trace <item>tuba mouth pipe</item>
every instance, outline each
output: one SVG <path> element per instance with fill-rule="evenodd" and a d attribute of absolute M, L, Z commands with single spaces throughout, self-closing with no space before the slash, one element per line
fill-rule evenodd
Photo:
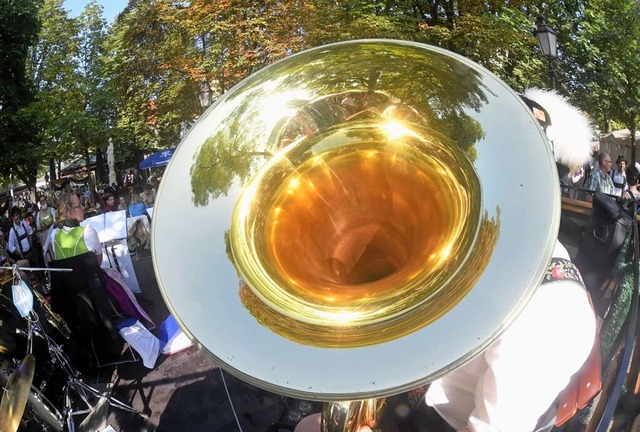
<path fill-rule="evenodd" d="M 549 144 L 527 105 L 504 82 L 473 62 L 442 49 L 405 41 L 365 40 L 326 45 L 298 53 L 256 72 L 233 88 L 205 112 L 177 148 L 162 178 L 154 211 L 152 238 L 153 263 L 162 296 L 183 330 L 227 371 L 250 383 L 276 393 L 307 400 L 346 401 L 390 396 L 426 384 L 468 361 L 495 340 L 524 307 L 541 280 L 559 227 L 559 193 L 555 163 Z"/>

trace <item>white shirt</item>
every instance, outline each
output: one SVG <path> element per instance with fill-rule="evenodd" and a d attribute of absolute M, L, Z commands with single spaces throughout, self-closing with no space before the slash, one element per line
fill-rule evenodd
<path fill-rule="evenodd" d="M 21 220 L 19 224 L 12 223 L 12 226 L 9 231 L 9 238 L 7 246 L 8 251 L 12 253 L 24 252 L 28 252 L 30 249 L 30 243 L 28 237 L 23 238 L 20 243 L 22 247 L 21 249 L 18 241 L 18 237 L 23 235 L 25 232 L 29 235 L 33 235 L 33 231 L 30 226 Z"/>
<path fill-rule="evenodd" d="M 617 168 L 611 171 L 610 175 L 614 184 L 614 195 L 621 196 L 623 191 L 628 188 L 626 181 L 626 173 L 620 173 Z M 614 183 L 622 184 L 624 187 L 617 187 Z"/>
<path fill-rule="evenodd" d="M 500 337 L 490 345 L 486 351 L 466 364 L 432 383 L 426 395 L 427 402 L 454 428 L 462 430 L 468 427 L 470 431 L 495 432 L 529 432 L 534 430 L 539 418 L 552 404 L 558 395 L 567 385 L 572 375 L 577 372 L 590 354 L 596 334 L 596 319 L 585 289 L 573 282 L 556 281 L 541 285 L 523 311 Z M 569 259 L 565 249 L 557 242 L 553 257 Z"/>

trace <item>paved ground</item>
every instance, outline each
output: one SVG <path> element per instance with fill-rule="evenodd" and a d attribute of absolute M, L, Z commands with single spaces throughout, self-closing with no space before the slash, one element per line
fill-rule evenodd
<path fill-rule="evenodd" d="M 161 356 L 153 370 L 147 369 L 139 362 L 120 365 L 114 370 L 113 379 L 115 386 L 114 396 L 149 416 L 144 422 L 140 417 L 118 410 L 111 409 L 108 423 L 119 431 L 206 431 L 221 432 L 238 430 L 237 422 L 245 432 L 265 431 L 271 423 L 279 421 L 285 409 L 285 398 L 269 393 L 248 385 L 221 371 L 213 360 L 193 347 L 170 356 Z M 168 317 L 169 313 L 159 292 L 152 266 L 151 259 L 147 256 L 133 262 L 142 291 L 139 301 L 158 326 Z M 227 392 L 227 388 L 233 405 L 232 409 Z"/>
<path fill-rule="evenodd" d="M 112 395 L 147 415 L 147 420 L 124 411 L 111 408 L 106 423 L 118 431 L 136 431 L 245 432 L 276 432 L 290 430 L 305 414 L 321 411 L 321 404 L 291 399 L 256 388 L 222 371 L 207 355 L 193 347 L 185 351 L 169 356 L 161 356 L 153 370 L 145 369 L 140 362 L 124 364 L 102 372 L 100 382 L 111 374 L 115 389 Z M 405 394 L 389 399 L 381 422 L 385 432 L 404 431 L 409 432 L 434 432 L 447 430 L 440 421 L 424 409 L 410 412 L 407 408 L 410 403 Z M 158 289 L 150 258 L 146 257 L 133 262 L 142 291 L 140 303 L 148 312 L 156 324 L 160 324 L 169 314 Z M 276 428 L 278 424 L 284 427 Z"/>

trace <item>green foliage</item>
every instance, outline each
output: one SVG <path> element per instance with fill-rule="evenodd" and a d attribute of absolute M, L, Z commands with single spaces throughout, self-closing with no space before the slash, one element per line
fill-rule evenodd
<path fill-rule="evenodd" d="M 31 173 L 52 157 L 58 160 L 106 146 L 108 136 L 114 139 L 119 157 L 134 157 L 141 149 L 175 147 L 183 133 L 203 111 L 199 98 L 207 89 L 214 100 L 236 83 L 265 66 L 302 49 L 337 41 L 366 38 L 394 38 L 428 43 L 459 53 L 491 70 L 519 92 L 529 86 L 548 87 L 547 64 L 531 31 L 538 13 L 544 13 L 548 24 L 558 29 L 558 59 L 552 64 L 559 91 L 590 115 L 603 131 L 616 122 L 635 129 L 640 110 L 637 57 L 640 37 L 640 14 L 633 0 L 580 0 L 572 2 L 449 0 L 263 0 L 193 0 L 189 2 L 133 0 L 110 29 L 103 20 L 100 7 L 92 0 L 79 18 L 69 18 L 61 0 L 0 0 L 0 28 L 9 42 L 0 45 L 0 127 L 2 148 L 21 146 L 21 159 L 5 158 L 0 164 L 0 171 L 19 170 Z"/>
<path fill-rule="evenodd" d="M 5 175 L 9 174 L 33 187 L 40 155 L 39 150 L 40 144 L 36 126 L 37 117 L 28 109 L 34 98 L 34 91 L 27 73 L 26 59 L 29 47 L 35 42 L 40 26 L 38 16 L 39 0 L 14 1 L 10 0 L 0 0 L 0 71 L 0 150 L 4 156 L 0 160 L 0 171 Z"/>

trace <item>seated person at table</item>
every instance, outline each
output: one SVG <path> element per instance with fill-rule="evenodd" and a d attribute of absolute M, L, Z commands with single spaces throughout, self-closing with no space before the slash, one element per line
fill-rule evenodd
<path fill-rule="evenodd" d="M 63 194 L 59 199 L 56 220 L 57 228 L 52 232 L 50 240 L 50 249 L 53 255 L 54 259 L 58 260 L 75 256 L 91 251 L 95 254 L 99 264 L 103 261 L 102 247 L 95 229 L 90 225 L 81 226 L 80 222 L 84 221 L 84 212 L 78 196 L 74 194 Z M 139 305 L 133 294 L 117 270 L 109 269 L 103 269 L 103 275 L 108 295 L 117 305 L 120 312 L 126 316 L 136 318 L 148 328 L 153 329 L 155 325 L 146 313 Z"/>

